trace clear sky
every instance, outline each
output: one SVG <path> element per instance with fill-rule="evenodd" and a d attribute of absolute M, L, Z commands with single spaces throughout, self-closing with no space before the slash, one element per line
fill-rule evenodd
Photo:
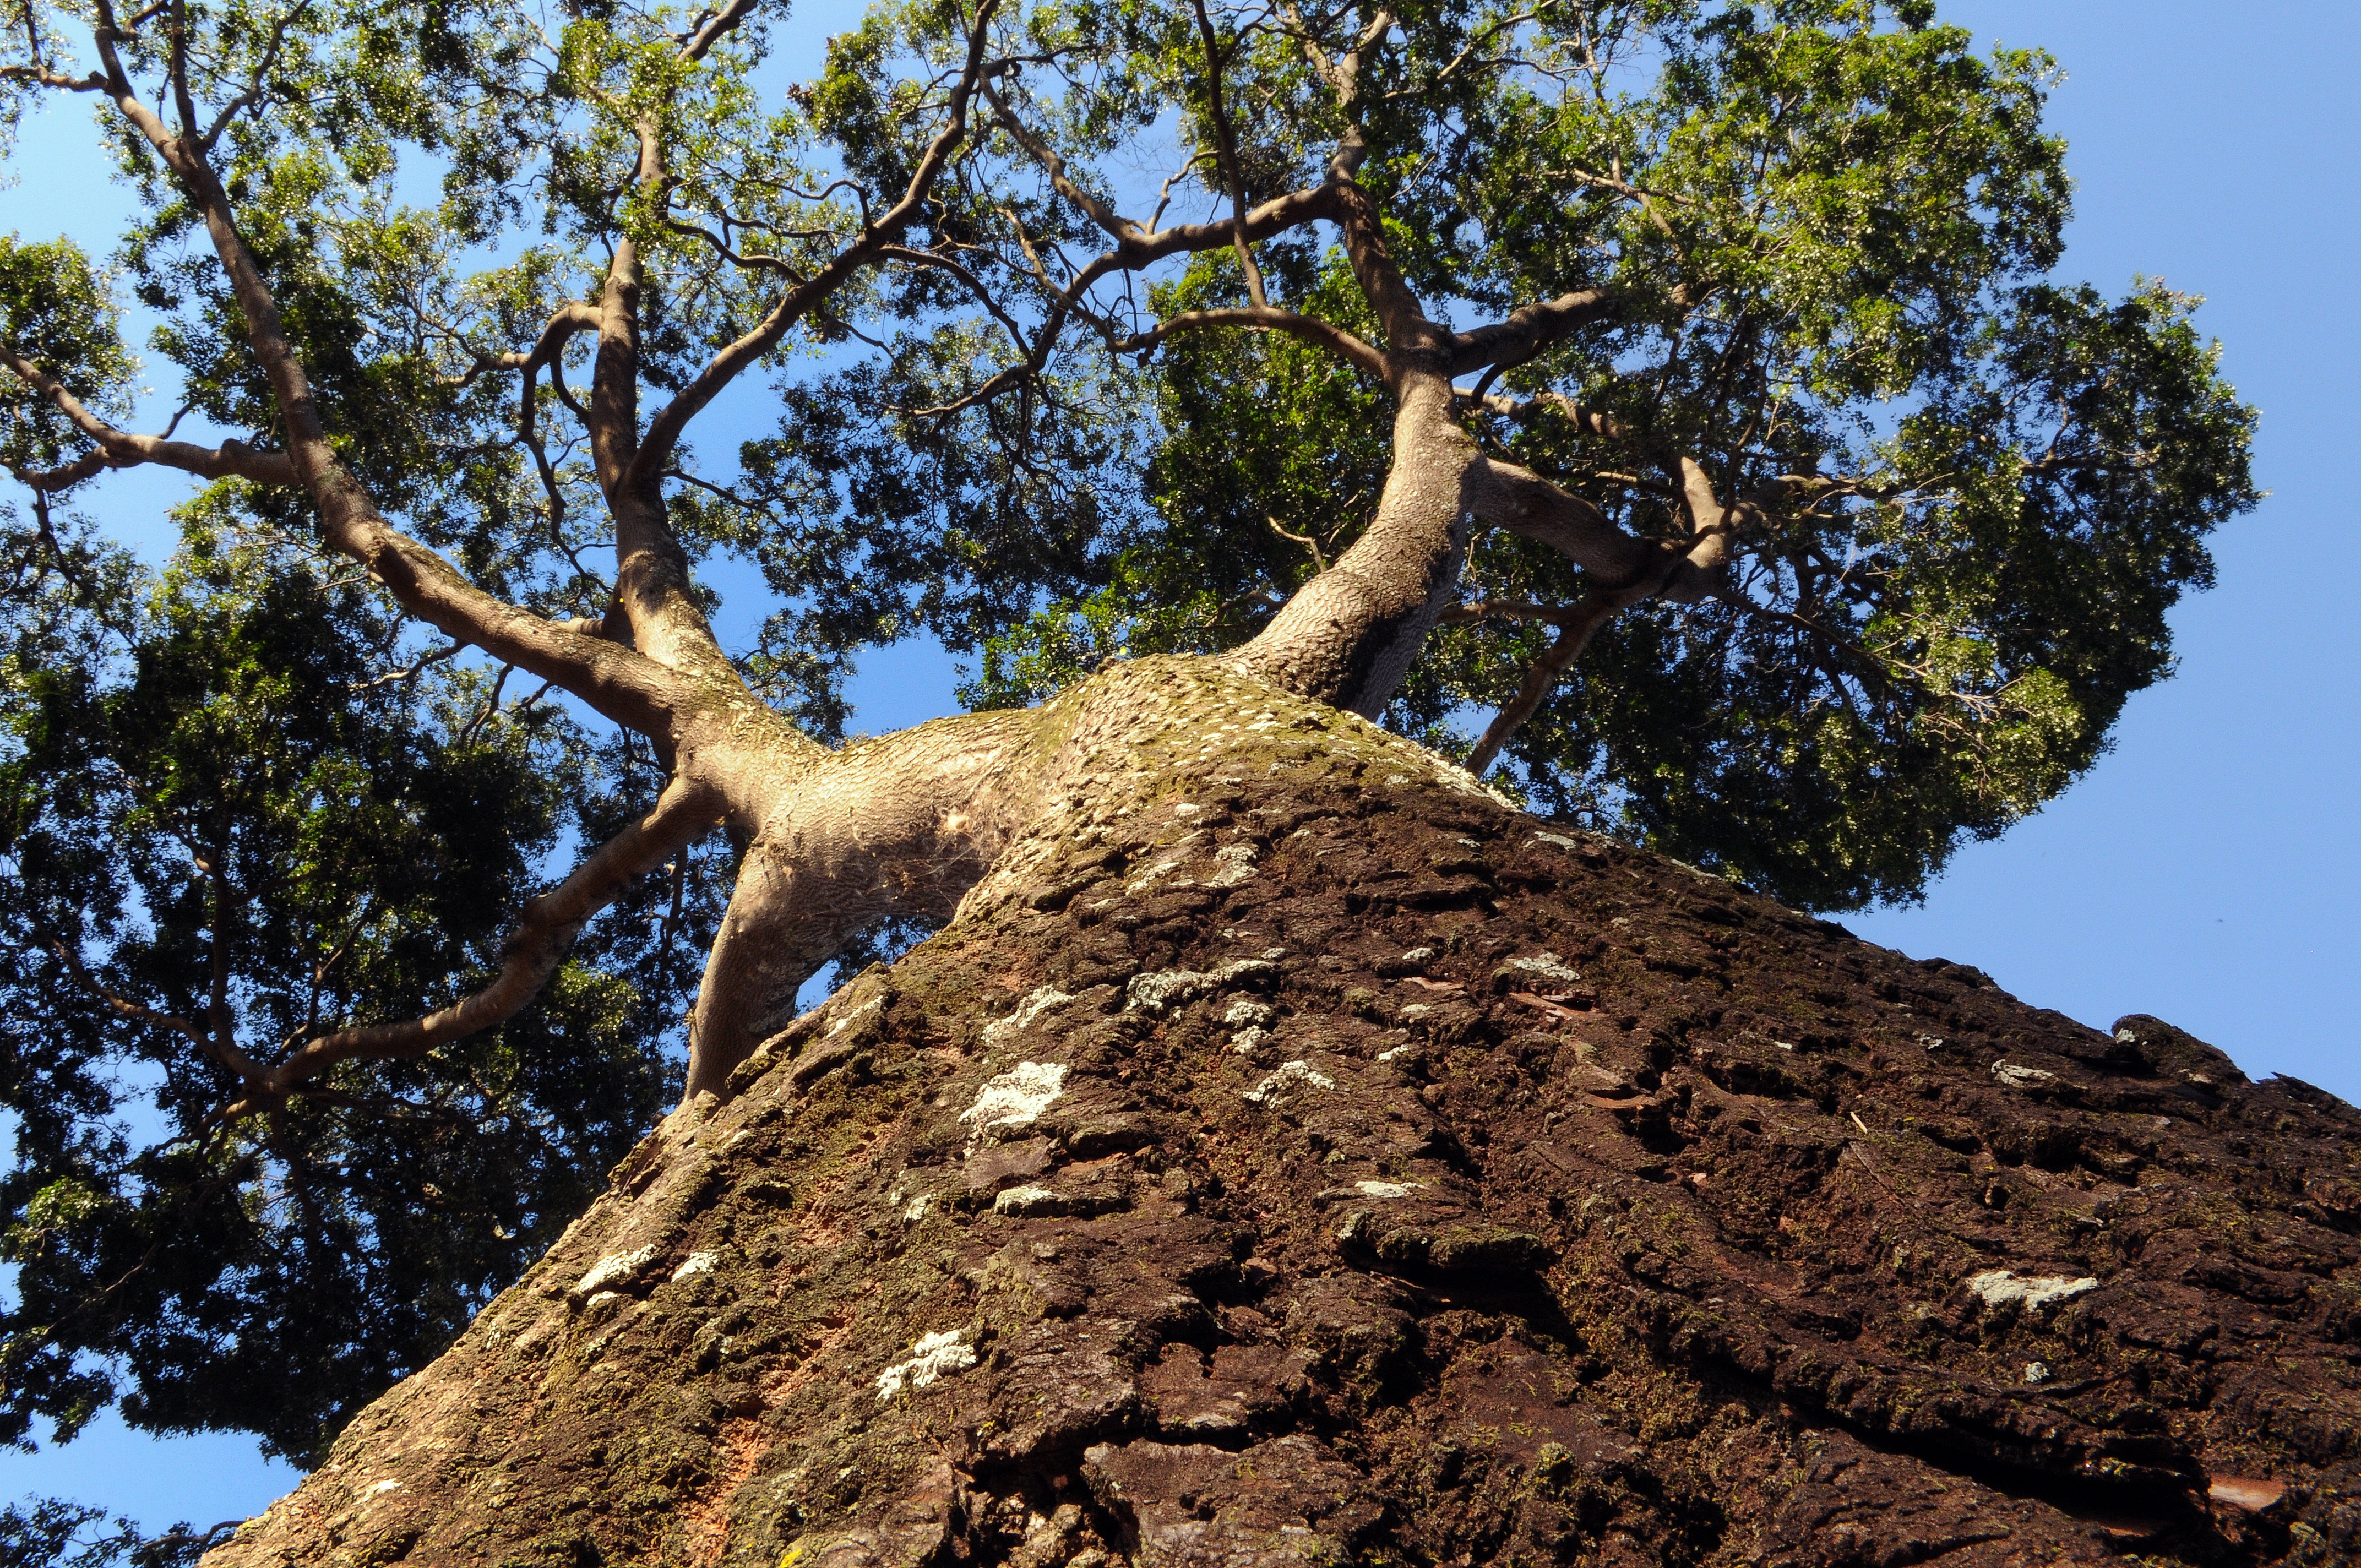
<path fill-rule="evenodd" d="M 2066 795 L 1997 842 L 1965 849 L 1922 907 L 1846 916 L 1845 924 L 1875 942 L 1978 966 L 2025 1000 L 2102 1026 L 2131 1011 L 2156 1014 L 2226 1049 L 2254 1076 L 2283 1071 L 2361 1100 L 2361 1033 L 2350 998 L 2361 933 L 2361 826 L 2353 808 L 2361 758 L 2361 620 L 2344 601 L 2356 576 L 2335 542 L 2353 530 L 2345 467 L 2361 406 L 2353 372 L 2361 334 L 2351 259 L 2361 235 L 2361 107 L 2348 79 L 2361 50 L 2361 6 L 2324 0 L 2264 0 L 2226 26 L 2219 5 L 2171 0 L 1944 0 L 1943 13 L 1990 42 L 2046 47 L 2069 72 L 2051 103 L 2050 125 L 2069 138 L 2078 211 L 2061 273 L 2118 292 L 2143 273 L 2208 298 L 2199 325 L 2223 341 L 2225 373 L 2262 414 L 2257 475 L 2272 497 L 2216 540 L 2221 584 L 2175 613 L 2180 674 L 2130 702 L 2112 753 Z M 0 1455 L 0 1496 L 65 1494 L 128 1512 L 153 1530 L 180 1519 L 203 1526 L 258 1510 L 297 1478 L 234 1435 L 150 1441 L 109 1423 L 39 1456 Z M 39 237 L 67 230 L 105 244 L 116 214 L 78 106 L 31 129 L 18 156 L 20 183 L 0 193 L 0 228 Z M 950 662 L 936 649 L 909 646 L 870 658 L 856 688 L 858 729 L 879 733 L 956 708 Z M 856 14 L 844 0 L 801 7 L 799 54 Z M 152 505 L 170 493 L 120 481 L 109 507 Z"/>

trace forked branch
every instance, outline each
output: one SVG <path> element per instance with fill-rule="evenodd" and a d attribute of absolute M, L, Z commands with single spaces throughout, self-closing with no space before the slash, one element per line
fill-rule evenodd
<path fill-rule="evenodd" d="M 309 378 L 257 259 L 238 231 L 229 196 L 194 137 L 194 113 L 182 71 L 176 69 L 171 83 L 185 129 L 178 134 L 135 91 L 116 43 L 120 32 L 109 0 L 97 0 L 93 36 L 111 101 L 170 170 L 202 221 L 236 300 L 250 345 L 280 412 L 292 474 L 309 490 L 328 543 L 366 567 L 408 612 L 449 635 L 483 648 L 496 657 L 560 683 L 609 718 L 653 735 L 666 733 L 686 696 L 670 674 L 654 662 L 605 641 L 567 632 L 482 590 L 434 552 L 390 525 L 328 437 Z M 176 32 L 172 60 L 180 66 L 181 46 Z"/>
<path fill-rule="evenodd" d="M 97 997 L 115 1015 L 170 1030 L 192 1041 L 213 1058 L 250 1083 L 259 1080 L 265 1070 L 260 1064 L 231 1042 L 184 1016 L 166 1013 L 126 999 L 109 989 L 93 976 L 69 944 L 54 940 L 49 944 L 79 985 Z"/>
<path fill-rule="evenodd" d="M 1205 53 L 1209 115 L 1215 136 L 1217 155 L 1232 200 L 1234 247 L 1253 306 L 1267 307 L 1268 303 L 1263 280 L 1246 234 L 1246 205 L 1236 143 L 1225 100 L 1223 80 L 1227 60 L 1203 0 L 1194 0 L 1194 11 Z"/>
<path fill-rule="evenodd" d="M 1851 488 L 1845 482 L 1821 476 L 1781 475 L 1756 485 L 1729 506 L 1719 501 L 1702 462 L 1682 452 L 1664 459 L 1680 488 L 1675 500 L 1690 527 L 1686 541 L 1647 540 L 1620 528 L 1591 502 L 1511 462 L 1490 456 L 1479 457 L 1470 469 L 1467 503 L 1479 518 L 1511 533 L 1548 545 L 1589 574 L 1593 586 L 1586 598 L 1566 614 L 1531 618 L 1554 620 L 1560 632 L 1484 733 L 1467 765 L 1480 775 L 1509 740 L 1538 708 L 1556 682 L 1614 613 L 1649 598 L 1690 604 L 1707 598 L 1732 599 L 1724 585 L 1725 568 L 1734 537 L 1767 524 L 1769 508 Z M 1563 411 L 1590 433 L 1629 442 L 1631 434 L 1609 418 L 1560 398 Z"/>

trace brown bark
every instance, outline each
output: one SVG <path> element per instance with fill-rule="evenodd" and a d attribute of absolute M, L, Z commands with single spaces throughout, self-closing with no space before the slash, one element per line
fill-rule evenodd
<path fill-rule="evenodd" d="M 2349 1170 L 2361 1113 L 2292 1080 L 2249 1084 L 2224 1055 L 2147 1017 L 2102 1033 L 2015 1003 L 1971 969 L 1908 960 L 1669 861 L 1534 821 L 1398 737 L 1204 662 L 1123 665 L 1063 700 L 1062 773 L 941 934 L 892 970 L 867 972 L 674 1116 L 615 1172 L 610 1192 L 445 1356 L 356 1420 L 322 1471 L 213 1555 L 212 1563 L 1075 1564 L 1446 1563 L 2326 1563 L 2361 1552 L 2351 1344 L 2361 1329 L 2361 1193 Z"/>

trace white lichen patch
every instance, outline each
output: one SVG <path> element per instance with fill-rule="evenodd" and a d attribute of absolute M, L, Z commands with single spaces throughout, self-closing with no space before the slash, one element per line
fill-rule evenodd
<path fill-rule="evenodd" d="M 882 996 L 873 996 L 859 1005 L 850 1010 L 832 1023 L 826 1037 L 832 1037 L 867 1014 L 881 1007 L 883 1003 Z"/>
<path fill-rule="evenodd" d="M 915 1343 L 912 1356 L 890 1365 L 877 1378 L 878 1399 L 885 1403 L 906 1391 L 918 1391 L 932 1386 L 943 1376 L 973 1367 L 979 1360 L 973 1349 L 962 1342 L 961 1331 L 954 1330 L 927 1334 Z"/>
<path fill-rule="evenodd" d="M 2022 1089 L 2055 1081 L 2057 1075 L 2048 1070 L 2015 1065 L 2002 1061 L 1995 1061 L 1992 1069 L 1994 1078 L 2006 1086 Z"/>
<path fill-rule="evenodd" d="M 1579 841 L 1566 836 L 1549 832 L 1537 832 L 1532 836 L 1534 841 L 1544 842 L 1568 850 L 1575 850 L 1580 848 Z"/>
<path fill-rule="evenodd" d="M 2098 1288 L 2100 1281 L 2093 1277 L 2041 1276 L 2019 1276 L 2008 1270 L 1984 1270 L 1967 1278 L 1966 1288 L 1990 1307 L 2016 1303 L 2035 1311 Z"/>
<path fill-rule="evenodd" d="M 1408 964 L 1423 964 L 1430 961 L 1438 955 L 1436 949 L 1431 946 L 1421 946 L 1408 950 L 1401 957 L 1401 961 Z"/>
<path fill-rule="evenodd" d="M 1050 986 L 1041 986 L 1027 995 L 1013 1013 L 1005 1018 L 987 1024 L 983 1032 L 983 1041 L 987 1047 L 998 1047 L 1010 1037 L 1028 1027 L 1047 1011 L 1074 1001 L 1072 996 Z"/>
<path fill-rule="evenodd" d="M 1191 999 L 1209 986 L 1213 978 L 1206 972 L 1181 970 L 1141 974 L 1132 977 L 1126 987 L 1126 1010 L 1145 1010 L 1151 1013 L 1161 1013 L 1169 1007 Z"/>
<path fill-rule="evenodd" d="M 917 1223 L 923 1220 L 929 1210 L 932 1201 L 932 1194 L 921 1194 L 913 1200 L 905 1210 L 903 1216 L 906 1223 Z"/>
<path fill-rule="evenodd" d="M 1004 1190 L 995 1197 L 994 1208 L 996 1213 L 1018 1217 L 1050 1214 L 1060 1212 L 1064 1206 L 1063 1199 L 1054 1190 L 1038 1185 L 1023 1185 Z"/>
<path fill-rule="evenodd" d="M 1235 982 L 1276 973 L 1274 966 L 1265 959 L 1232 960 L 1208 971 L 1180 970 L 1133 975 L 1126 987 L 1126 1010 L 1143 1010 L 1156 1014 Z"/>
<path fill-rule="evenodd" d="M 1234 1033 L 1230 1040 L 1230 1047 L 1235 1054 L 1251 1055 L 1264 1044 L 1270 1036 L 1268 1031 L 1260 1027 L 1249 1025 Z"/>
<path fill-rule="evenodd" d="M 984 1082 L 975 1102 L 958 1119 L 975 1127 L 980 1134 L 1001 1132 L 1031 1124 L 1061 1095 L 1069 1069 L 1064 1064 L 1026 1061 Z"/>
<path fill-rule="evenodd" d="M 1126 888 L 1128 894 L 1137 895 L 1148 890 L 1184 864 L 1189 858 L 1189 846 L 1202 836 L 1202 830 L 1184 837 L 1171 852 L 1145 869 L 1126 883 Z M 1194 885 L 1185 881 L 1175 885 Z"/>
<path fill-rule="evenodd" d="M 1554 955 L 1543 954 L 1511 959 L 1502 966 L 1506 969 L 1533 975 L 1545 979 L 1568 983 L 1579 982 L 1582 977 L 1576 970 Z"/>
<path fill-rule="evenodd" d="M 1269 1074 L 1254 1089 L 1246 1091 L 1242 1097 L 1249 1102 L 1264 1106 L 1275 1104 L 1299 1087 L 1334 1089 L 1334 1080 L 1312 1067 L 1308 1061 L 1299 1059 L 1284 1063 Z"/>
<path fill-rule="evenodd" d="M 1384 1063 L 1389 1063 L 1399 1059 L 1412 1052 L 1415 1048 L 1414 1044 L 1404 1044 L 1378 1052 L 1376 1059 Z"/>
<path fill-rule="evenodd" d="M 1364 1178 L 1354 1184 L 1356 1190 L 1365 1197 L 1377 1200 L 1395 1200 L 1410 1197 L 1421 1185 L 1415 1182 L 1396 1182 Z"/>
<path fill-rule="evenodd" d="M 1214 872 L 1203 880 L 1202 885 L 1211 888 L 1226 888 L 1240 885 L 1256 875 L 1256 851 L 1253 846 L 1246 844 L 1235 844 L 1217 850 L 1215 859 L 1222 863 Z"/>
<path fill-rule="evenodd" d="M 677 1283 L 702 1275 L 712 1273 L 719 1260 L 718 1251 L 701 1250 L 691 1253 L 675 1269 L 670 1277 L 671 1282 Z"/>
<path fill-rule="evenodd" d="M 578 1299 L 585 1299 L 617 1284 L 629 1282 L 658 1256 L 658 1247 L 648 1245 L 629 1252 L 610 1255 L 599 1258 L 577 1283 L 571 1293 Z"/>

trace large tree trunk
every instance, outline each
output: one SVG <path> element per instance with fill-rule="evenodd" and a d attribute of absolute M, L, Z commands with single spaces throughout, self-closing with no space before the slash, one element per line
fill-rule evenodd
<path fill-rule="evenodd" d="M 324 1468 L 210 1559 L 242 1563 L 1074 1564 L 1827 1563 L 2346 1562 L 2361 1548 L 2353 1362 L 2361 1303 L 2353 1109 L 2286 1079 L 2251 1086 L 2221 1053 L 2144 1017 L 2106 1036 L 2012 1001 L 1971 969 L 1913 962 L 1672 862 L 1532 820 L 1405 741 L 1203 663 L 1166 680 L 1092 776 L 1018 837 L 936 940 L 849 985 L 675 1115 L 615 1173 L 611 1191 L 444 1357 L 355 1420 Z"/>

